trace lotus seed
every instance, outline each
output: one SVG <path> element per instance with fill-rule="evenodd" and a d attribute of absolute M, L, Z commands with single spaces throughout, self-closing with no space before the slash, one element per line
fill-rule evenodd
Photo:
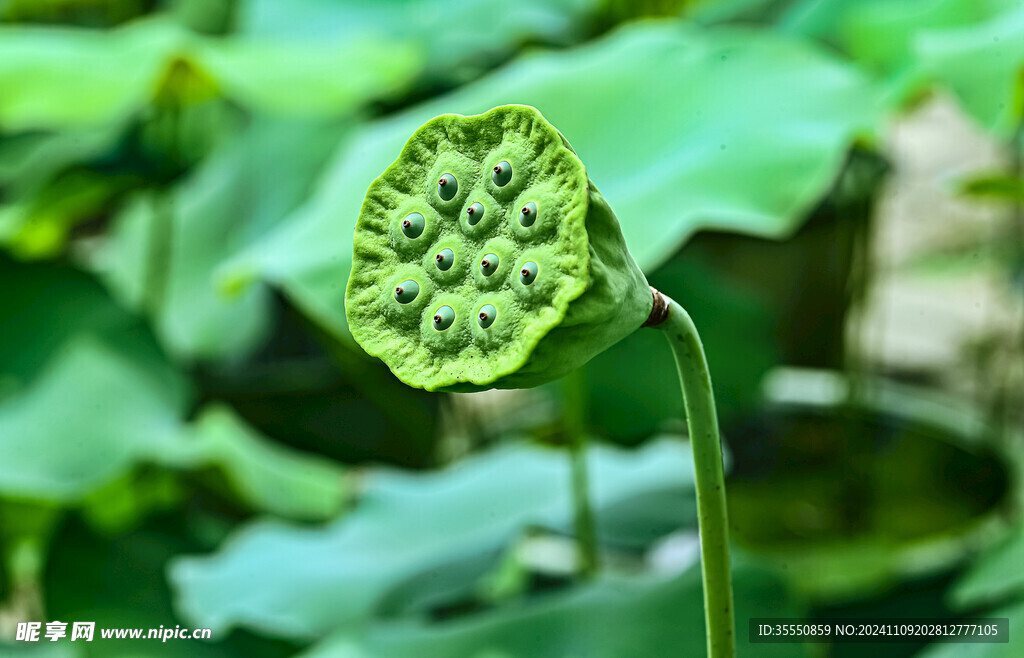
<path fill-rule="evenodd" d="M 478 322 L 480 327 L 486 329 L 492 325 L 496 317 L 496 308 L 490 304 L 482 306 L 478 315 Z"/>
<path fill-rule="evenodd" d="M 446 271 L 450 269 L 454 261 L 454 252 L 450 249 L 443 249 L 436 255 L 435 259 L 437 268 L 442 271 Z"/>
<path fill-rule="evenodd" d="M 402 231 L 408 238 L 413 239 L 417 238 L 423 233 L 425 226 L 425 220 L 422 214 L 414 212 L 406 216 L 402 222 Z"/>
<path fill-rule="evenodd" d="M 484 276 L 490 276 L 499 268 L 500 261 L 499 257 L 495 254 L 489 252 L 481 261 L 481 271 Z"/>
<path fill-rule="evenodd" d="M 538 273 L 538 265 L 534 262 L 531 261 L 524 264 L 520 272 L 520 280 L 525 285 L 531 285 L 535 280 Z"/>
<path fill-rule="evenodd" d="M 454 198 L 458 191 L 458 183 L 455 177 L 451 173 L 447 173 L 442 175 L 438 182 L 438 194 L 443 200 L 448 201 Z"/>
<path fill-rule="evenodd" d="M 420 286 L 415 280 L 407 280 L 400 283 L 395 289 L 395 298 L 399 303 L 408 304 L 416 299 L 420 291 Z"/>
<path fill-rule="evenodd" d="M 467 216 L 467 220 L 470 225 L 476 225 L 483 217 L 485 210 L 483 205 L 479 202 L 475 202 L 466 210 Z"/>
<path fill-rule="evenodd" d="M 455 311 L 449 306 L 445 305 L 437 309 L 433 317 L 433 325 L 436 330 L 443 331 L 447 329 L 453 324 L 455 317 Z"/>
<path fill-rule="evenodd" d="M 506 185 L 511 181 L 512 175 L 512 167 L 508 161 L 502 161 L 493 168 L 492 176 L 492 180 L 496 186 L 502 187 Z"/>
<path fill-rule="evenodd" d="M 537 214 L 537 208 L 535 202 L 529 202 L 521 208 L 521 213 L 519 221 L 522 226 L 527 227 L 532 226 L 536 220 Z"/>

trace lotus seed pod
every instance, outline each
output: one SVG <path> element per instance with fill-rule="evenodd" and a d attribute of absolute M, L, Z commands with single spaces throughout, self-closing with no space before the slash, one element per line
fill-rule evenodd
<path fill-rule="evenodd" d="M 353 337 L 369 354 L 379 357 L 407 384 L 431 390 L 463 391 L 536 386 L 563 376 L 639 328 L 650 315 L 653 301 L 647 281 L 629 253 L 616 218 L 565 138 L 531 106 L 502 106 L 478 116 L 442 115 L 429 121 L 414 133 L 395 162 L 369 186 L 355 229 L 352 270 L 346 293 L 346 313 Z M 398 294 L 418 280 L 418 293 Z"/>

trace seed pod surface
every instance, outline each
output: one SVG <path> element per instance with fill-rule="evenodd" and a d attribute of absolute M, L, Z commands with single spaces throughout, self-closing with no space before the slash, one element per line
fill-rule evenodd
<path fill-rule="evenodd" d="M 355 230 L 352 271 L 346 294 L 346 311 L 352 335 L 367 352 L 382 359 L 403 382 L 430 390 L 477 390 L 493 387 L 532 386 L 562 375 L 641 325 L 650 307 L 650 294 L 642 274 L 626 251 L 616 219 L 587 178 L 586 170 L 565 139 L 533 107 L 505 105 L 478 116 L 443 115 L 430 120 L 412 135 L 397 160 L 369 186 Z M 428 282 L 412 304 L 396 301 L 396 285 L 411 278 Z M 424 218 L 418 234 L 402 224 L 413 212 Z M 530 263 L 537 276 L 524 285 L 520 274 L 524 263 Z M 446 311 L 440 323 L 434 320 L 442 301 L 456 310 L 450 319 Z M 587 233 L 592 227 L 602 243 L 595 245 Z M 486 307 L 483 319 L 477 310 Z"/>

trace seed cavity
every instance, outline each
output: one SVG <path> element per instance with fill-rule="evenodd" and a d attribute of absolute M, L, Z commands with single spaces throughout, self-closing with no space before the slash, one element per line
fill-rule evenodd
<path fill-rule="evenodd" d="M 486 329 L 492 325 L 496 317 L 497 311 L 493 305 L 488 304 L 481 307 L 478 314 L 478 323 L 481 328 Z"/>
<path fill-rule="evenodd" d="M 522 226 L 527 227 L 531 226 L 535 223 L 537 216 L 537 207 L 534 202 L 530 202 L 522 207 L 520 214 L 519 221 Z"/>
<path fill-rule="evenodd" d="M 402 231 L 406 237 L 413 239 L 417 238 L 423 233 L 425 226 L 425 220 L 422 214 L 414 212 L 406 216 L 402 221 Z"/>
<path fill-rule="evenodd" d="M 420 286 L 415 280 L 405 280 L 398 285 L 395 289 L 394 295 L 396 300 L 402 304 L 407 304 L 413 301 L 417 298 L 420 291 Z"/>
<path fill-rule="evenodd" d="M 484 276 L 490 276 L 498 269 L 500 262 L 499 257 L 493 253 L 487 253 L 481 261 L 480 266 L 481 271 Z"/>
<path fill-rule="evenodd" d="M 435 257 L 435 262 L 438 269 L 442 271 L 446 271 L 450 269 L 454 262 L 454 254 L 452 250 L 446 248 L 437 253 Z"/>
<path fill-rule="evenodd" d="M 537 263 L 530 261 L 524 264 L 520 272 L 520 281 L 525 285 L 531 285 L 535 280 L 539 270 Z"/>
<path fill-rule="evenodd" d="M 480 202 L 475 202 L 466 210 L 467 216 L 467 220 L 470 225 L 476 225 L 483 218 L 485 210 L 484 206 Z"/>
<path fill-rule="evenodd" d="M 440 178 L 438 182 L 438 194 L 443 200 L 448 201 L 454 198 L 458 191 L 458 183 L 455 177 L 449 173 L 445 173 Z"/>
<path fill-rule="evenodd" d="M 504 160 L 493 168 L 492 175 L 492 180 L 496 186 L 503 187 L 511 181 L 513 172 L 510 163 Z"/>
<path fill-rule="evenodd" d="M 437 309 L 433 317 L 433 325 L 435 330 L 442 331 L 446 330 L 453 324 L 455 317 L 455 311 L 449 306 L 445 305 Z"/>

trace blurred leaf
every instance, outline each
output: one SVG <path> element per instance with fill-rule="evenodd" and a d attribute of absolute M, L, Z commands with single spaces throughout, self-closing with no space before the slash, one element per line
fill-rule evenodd
<path fill-rule="evenodd" d="M 119 352 L 145 364 L 158 381 L 172 383 L 172 389 L 180 383 L 180 378 L 168 367 L 151 338 L 136 318 L 114 303 L 95 280 L 81 272 L 65 266 L 16 264 L 0 256 L 0 277 L 5 283 L 5 293 L 0 307 L 6 311 L 4 322 L 4 340 L 0 342 L 0 402 L 6 394 L 25 390 L 52 358 L 67 342 L 85 335 L 98 337 L 108 344 L 117 344 Z"/>
<path fill-rule="evenodd" d="M 194 468 L 202 466 L 215 468 L 225 475 L 233 492 L 251 508 L 287 518 L 321 520 L 334 517 L 349 497 L 349 480 L 340 467 L 318 456 L 302 454 L 274 443 L 256 433 L 225 407 L 213 406 L 205 409 L 193 427 L 197 449 L 177 464 L 166 460 L 163 464 Z"/>
<path fill-rule="evenodd" d="M 1008 9 L 1019 5 L 1017 0 L 862 0 L 708 0 L 698 4 L 690 14 L 694 19 L 706 22 L 761 22 L 770 24 L 783 33 L 811 37 L 843 52 L 857 65 L 882 78 L 885 89 L 886 104 L 894 106 L 913 102 L 927 86 L 929 81 L 922 67 L 916 41 L 928 31 L 972 26 L 994 18 Z"/>
<path fill-rule="evenodd" d="M 405 86 L 422 65 L 421 55 L 409 46 L 353 36 L 345 41 L 284 43 L 255 40 L 226 39 L 202 45 L 195 55 L 224 89 L 224 94 L 245 106 L 270 114 L 329 118 L 368 100 L 391 94 Z"/>
<path fill-rule="evenodd" d="M 138 180 L 127 176 L 113 176 L 82 171 L 68 173 L 53 180 L 35 195 L 22 203 L 0 209 L 0 245 L 9 250 L 15 257 L 26 260 L 55 257 L 63 251 L 70 231 L 76 226 L 102 215 L 106 206 Z"/>
<path fill-rule="evenodd" d="M 66 268 L 10 265 L 0 262 L 0 271 L 13 292 L 3 301 L 11 313 L 0 350 L 0 397 L 0 493 L 14 499 L 97 505 L 108 487 L 128 496 L 138 491 L 127 479 L 140 464 L 187 471 L 213 469 L 225 479 L 220 485 L 249 508 L 300 519 L 320 519 L 336 515 L 348 497 L 347 481 L 341 468 L 321 458 L 303 455 L 259 436 L 222 407 L 209 406 L 192 426 L 183 421 L 188 388 L 186 382 L 162 358 L 135 320 L 116 306 L 87 277 Z M 136 511 L 152 507 L 143 499 L 159 492 L 146 489 L 137 500 L 122 500 L 122 513 L 109 512 L 104 519 L 114 525 L 129 523 Z M 159 476 L 152 476 L 150 483 L 156 490 Z"/>
<path fill-rule="evenodd" d="M 391 591 L 401 588 L 406 600 L 427 597 L 440 590 L 450 593 L 470 589 L 499 559 L 499 551 L 529 524 L 568 529 L 573 517 L 566 454 L 516 443 L 467 459 L 441 472 L 417 475 L 382 469 L 371 474 L 356 510 L 327 528 L 298 528 L 275 522 L 259 522 L 246 527 L 213 556 L 176 559 L 168 573 L 177 594 L 177 608 L 184 617 L 219 634 L 239 624 L 268 635 L 296 638 L 318 637 L 341 625 L 364 621 Z M 657 492 L 687 490 L 693 478 L 686 444 L 660 440 L 633 454 L 608 448 L 594 448 L 591 453 L 592 497 L 601 527 L 601 511 L 612 504 Z M 668 518 L 684 516 L 685 506 L 662 510 Z M 416 589 L 404 586 L 418 579 Z"/>
<path fill-rule="evenodd" d="M 1024 201 L 1024 179 L 1005 173 L 994 173 L 986 175 L 978 175 L 964 181 L 960 187 L 960 193 L 973 198 L 992 199 L 1007 201 Z"/>
<path fill-rule="evenodd" d="M 180 387 L 155 378 L 154 374 L 91 337 L 71 341 L 56 354 L 31 388 L 6 400 L 0 407 L 0 439 L 5 457 L 0 465 L 0 492 L 12 497 L 74 503 L 87 493 L 120 475 L 136 461 L 150 459 L 173 442 L 177 432 L 181 404 Z"/>
<path fill-rule="evenodd" d="M 72 503 L 128 472 L 137 463 L 153 463 L 166 467 L 191 469 L 215 467 L 223 471 L 236 494 L 252 508 L 298 518 L 326 518 L 337 512 L 345 498 L 345 486 L 338 468 L 318 458 L 303 456 L 270 443 L 247 428 L 224 409 L 211 408 L 198 421 L 192 437 L 183 432 L 180 396 L 170 392 L 167 382 L 154 379 L 155 374 L 92 338 L 72 339 L 30 389 L 0 405 L 0 436 L 4 444 L 5 459 L 0 467 L 0 491 L 12 497 Z"/>
<path fill-rule="evenodd" d="M 92 159 L 112 148 L 124 127 L 118 124 L 108 124 L 100 127 L 59 131 L 38 131 L 0 136 L 0 182 L 6 193 L 12 196 L 23 196 L 38 189 L 61 170 L 75 163 Z"/>
<path fill-rule="evenodd" d="M 317 116 L 346 114 L 368 100 L 393 92 L 417 76 L 422 65 L 412 45 L 352 38 L 340 41 L 273 42 L 269 40 L 246 41 L 233 37 L 218 39 L 191 34 L 170 20 L 148 18 L 111 30 L 60 28 L 0 27 L 0 86 L 5 92 L 0 99 L 0 130 L 9 131 L 55 128 L 76 128 L 123 121 L 152 102 L 194 103 L 196 92 L 204 97 L 219 91 L 250 109 L 262 112 Z M 203 82 L 197 87 L 181 84 L 184 78 Z"/>
<path fill-rule="evenodd" d="M 767 304 L 746 287 L 721 271 L 708 255 L 688 250 L 685 257 L 675 258 L 651 276 L 651 283 L 684 306 L 699 324 L 712 376 L 720 418 L 726 419 L 750 411 L 758 397 L 761 378 L 779 359 L 771 328 L 776 320 Z M 675 365 L 661 331 L 641 330 L 596 357 L 585 366 L 591 411 L 588 422 L 602 433 L 620 440 L 637 441 L 665 426 L 667 419 L 684 419 L 685 413 Z"/>
<path fill-rule="evenodd" d="M 108 484 L 92 491 L 84 497 L 78 510 L 91 528 L 106 536 L 111 537 L 129 532 L 149 517 L 172 510 L 185 503 L 192 492 L 185 478 L 178 472 L 142 465 L 122 475 Z"/>
<path fill-rule="evenodd" d="M 1024 563 L 1024 526 L 1017 525 L 1012 535 L 998 545 L 978 557 L 963 576 L 958 580 L 950 592 L 951 601 L 958 609 L 971 609 L 989 603 L 1005 600 L 1014 595 L 1024 595 L 1024 573 L 1019 566 Z"/>
<path fill-rule="evenodd" d="M 47 614 L 44 620 L 95 621 L 97 626 L 94 641 L 90 643 L 63 641 L 54 642 L 42 641 L 38 645 L 52 644 L 84 648 L 87 656 L 105 658 L 225 658 L 229 656 L 244 656 L 248 658 L 276 658 L 294 653 L 295 648 L 234 634 L 230 637 L 216 636 L 207 641 L 100 640 L 100 628 L 174 628 L 176 624 L 185 625 L 174 616 L 167 586 L 163 576 L 165 564 L 174 555 L 196 550 L 195 528 L 196 510 L 202 505 L 196 501 L 190 505 L 190 514 L 168 514 L 155 518 L 129 532 L 115 536 L 97 536 L 73 518 L 63 525 L 53 544 L 52 556 L 46 572 Z"/>
<path fill-rule="evenodd" d="M 304 658 L 367 658 L 383 656 L 390 658 L 563 658 L 570 655 L 592 658 L 699 656 L 706 654 L 703 602 L 699 568 L 692 568 L 679 576 L 647 575 L 628 577 L 606 574 L 568 590 L 542 594 L 498 608 L 443 621 L 408 619 L 373 624 L 365 633 L 342 630 L 300 656 Z M 795 644 L 749 644 L 745 620 L 757 616 L 794 616 L 798 615 L 780 583 L 750 568 L 736 570 L 734 578 L 739 656 L 803 656 L 804 648 Z"/>
<path fill-rule="evenodd" d="M 280 286 L 313 318 L 339 335 L 346 336 L 343 295 L 350 264 L 351 235 L 367 185 L 395 158 L 414 129 L 431 117 L 444 112 L 476 113 L 503 103 L 531 103 L 564 133 L 617 213 L 632 253 L 648 271 L 664 261 L 695 231 L 706 228 L 780 238 L 790 235 L 832 182 L 853 139 L 871 132 L 878 118 L 875 90 L 851 69 L 798 42 L 749 31 L 700 31 L 673 23 L 647 22 L 627 27 L 599 41 L 572 51 L 531 55 L 448 96 L 366 126 L 344 144 L 312 200 L 232 265 L 243 271 L 255 271 Z"/>
<path fill-rule="evenodd" d="M 68 28 L 36 28 L 0 26 L 0 87 L 4 92 L 0 99 L 0 129 L 11 131 L 39 128 L 71 128 L 120 121 L 143 105 L 153 91 L 151 87 L 166 57 L 180 42 L 181 34 L 165 22 L 146 22 L 127 28 L 105 31 Z"/>
<path fill-rule="evenodd" d="M 924 30 L 970 25 L 988 19 L 1016 2 L 1016 0 L 904 0 L 895 3 L 887 0 L 796 0 L 780 19 L 780 27 L 784 30 L 818 38 L 840 47 L 862 65 L 884 75 L 892 75 L 914 65 L 913 41 Z"/>
<path fill-rule="evenodd" d="M 140 195 L 124 207 L 103 247 L 90 262 L 120 300 L 132 308 L 149 310 L 153 315 L 161 339 L 171 352 L 183 358 L 227 358 L 245 355 L 262 342 L 271 323 L 269 294 L 262 287 L 244 285 L 253 274 L 235 270 L 233 280 L 220 280 L 216 274 L 223 261 L 273 227 L 276 221 L 303 200 L 314 176 L 343 128 L 335 125 L 259 120 L 208 158 L 192 175 L 166 196 Z"/>
<path fill-rule="evenodd" d="M 684 14 L 688 18 L 703 24 L 712 25 L 726 23 L 735 23 L 774 24 L 777 20 L 780 13 L 793 4 L 794 0 L 698 0 L 689 5 Z"/>
<path fill-rule="evenodd" d="M 952 28 L 925 32 L 916 38 L 914 44 L 915 52 L 927 72 L 951 88 L 968 112 L 984 127 L 1003 137 L 1013 134 L 1024 117 L 1024 19 L 1024 6 L 1014 1 L 1007 10 L 976 26 Z"/>
<path fill-rule="evenodd" d="M 514 3 L 495 3 L 489 0 L 462 0 L 455 11 L 445 0 L 415 0 L 369 3 L 352 0 L 250 0 L 239 7 L 239 33 L 261 40 L 279 40 L 304 43 L 314 42 L 341 43 L 355 39 L 370 39 L 389 46 L 402 48 L 413 46 L 422 51 L 423 75 L 444 83 L 463 81 L 511 52 L 521 44 L 538 41 L 563 44 L 572 43 L 584 35 L 581 27 L 599 4 L 599 0 L 520 0 Z M 351 73 L 353 66 L 351 62 L 344 70 Z"/>

